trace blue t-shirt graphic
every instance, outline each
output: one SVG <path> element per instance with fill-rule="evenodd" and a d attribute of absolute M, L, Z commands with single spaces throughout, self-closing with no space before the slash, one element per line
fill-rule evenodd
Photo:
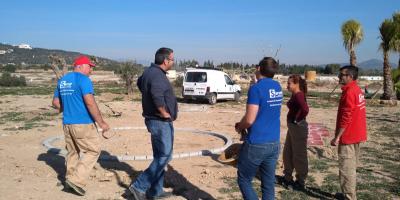
<path fill-rule="evenodd" d="M 280 140 L 280 121 L 281 107 L 283 99 L 283 95 L 281 86 L 278 82 L 270 78 L 263 78 L 249 88 L 247 104 L 251 104 L 258 105 L 259 108 L 256 119 L 249 129 L 249 133 L 246 139 L 251 144 L 259 144 L 271 142 L 276 142 Z"/>
<path fill-rule="evenodd" d="M 57 86 L 54 93 L 54 97 L 59 98 L 63 111 L 63 124 L 86 124 L 95 123 L 89 112 L 86 106 L 84 101 L 83 96 L 89 94 L 94 94 L 94 91 L 92 83 L 88 76 L 78 72 L 72 72 L 65 75 L 58 81 Z"/>

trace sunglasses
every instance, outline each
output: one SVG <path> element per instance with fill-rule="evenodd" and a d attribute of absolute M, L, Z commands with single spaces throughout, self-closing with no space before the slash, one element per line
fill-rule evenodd
<path fill-rule="evenodd" d="M 349 76 L 351 74 L 346 74 L 340 73 L 339 72 L 338 77 Z"/>

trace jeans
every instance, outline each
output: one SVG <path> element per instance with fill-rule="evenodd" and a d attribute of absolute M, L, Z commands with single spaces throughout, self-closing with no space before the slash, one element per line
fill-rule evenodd
<path fill-rule="evenodd" d="M 279 141 L 275 142 L 260 144 L 249 144 L 248 142 L 244 142 L 240 151 L 238 163 L 238 184 L 244 199 L 247 200 L 258 200 L 258 196 L 252 186 L 252 181 L 256 174 L 258 169 L 260 174 L 261 182 L 262 200 L 271 200 L 275 199 L 275 191 L 274 187 L 275 181 L 275 168 L 279 153 L 280 145 Z"/>
<path fill-rule="evenodd" d="M 132 183 L 131 187 L 133 187 L 140 192 L 145 193 L 148 198 L 156 197 L 163 193 L 163 184 L 165 172 L 165 168 L 172 157 L 173 146 L 174 136 L 174 130 L 172 122 L 149 119 L 146 119 L 145 122 L 148 130 L 151 134 L 151 138 L 153 153 L 153 160 L 147 169 L 137 177 L 137 179 Z"/>

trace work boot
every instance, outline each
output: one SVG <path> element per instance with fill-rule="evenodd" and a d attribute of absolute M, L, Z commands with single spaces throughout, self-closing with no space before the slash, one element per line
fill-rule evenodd
<path fill-rule="evenodd" d="M 81 196 L 84 196 L 85 194 L 85 190 L 78 186 L 68 180 L 67 181 L 66 179 L 65 184 L 66 189 L 71 189 L 76 193 Z"/>
<path fill-rule="evenodd" d="M 340 200 L 345 200 L 345 197 L 343 193 L 336 193 L 334 196 L 335 199 Z"/>

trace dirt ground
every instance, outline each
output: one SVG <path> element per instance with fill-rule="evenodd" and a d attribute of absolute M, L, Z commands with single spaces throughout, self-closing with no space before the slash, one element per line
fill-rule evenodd
<path fill-rule="evenodd" d="M 75 195 L 63 191 L 60 182 L 64 173 L 64 158 L 47 152 L 40 142 L 50 137 L 62 134 L 61 117 L 57 114 L 55 120 L 43 122 L 49 127 L 42 127 L 25 130 L 6 130 L 1 132 L 0 149 L 1 164 L 0 171 L 0 188 L 2 199 L 77 199 Z M 234 131 L 233 124 L 239 120 L 243 114 L 244 109 L 243 105 L 219 105 L 213 106 L 198 104 L 180 104 L 179 119 L 173 124 L 177 128 L 189 128 L 219 132 L 228 134 L 237 142 L 239 137 Z M 169 164 L 182 180 L 177 181 L 186 181 L 192 185 L 192 189 L 201 191 L 206 195 L 216 198 L 223 195 L 219 194 L 218 189 L 224 184 L 220 179 L 226 176 L 230 177 L 235 176 L 236 171 L 234 167 L 216 162 L 216 156 L 205 156 L 180 159 L 175 159 Z M 134 176 L 141 170 L 145 169 L 148 165 L 149 161 L 125 161 L 120 163 L 108 163 L 103 165 L 111 165 L 111 169 L 107 167 L 103 167 L 101 162 L 94 170 L 87 187 L 88 192 L 84 199 L 119 199 L 126 189 L 120 185 L 128 185 L 130 181 L 130 176 Z M 148 133 L 144 130 L 125 130 L 116 132 L 116 136 L 108 140 L 103 140 L 104 151 L 113 155 L 134 155 L 151 154 L 151 146 Z M 104 113 L 109 124 L 113 127 L 145 127 L 141 114 L 141 106 L 139 102 L 120 101 L 107 103 L 112 109 L 123 112 L 121 117 L 107 117 L 108 111 L 106 107 L 100 103 L 101 109 Z M 4 96 L 1 101 L 9 102 L 2 106 L 2 111 L 8 111 L 32 113 L 45 111 L 50 113 L 55 112 L 49 106 L 52 99 L 48 96 Z M 192 151 L 219 147 L 223 146 L 223 140 L 210 136 L 201 136 L 188 132 L 176 132 L 174 152 Z M 10 127 L 23 126 L 19 124 L 7 123 L 0 126 L 1 130 Z M 54 142 L 54 146 L 63 146 L 63 141 Z M 282 122 L 282 133 L 286 128 Z M 287 108 L 282 108 L 284 114 Z M 97 99 L 101 100 L 102 96 Z"/>
<path fill-rule="evenodd" d="M 65 172 L 64 157 L 50 153 L 40 144 L 46 139 L 53 136 L 63 135 L 61 115 L 56 113 L 50 106 L 51 95 L 28 95 L 20 96 L 6 95 L 1 97 L 0 104 L 0 138 L 0 199 L 130 199 L 125 189 L 137 175 L 149 165 L 150 161 L 99 161 L 92 172 L 87 187 L 87 193 L 83 198 L 62 190 Z M 169 199 L 241 199 L 239 190 L 232 190 L 236 176 L 236 168 L 232 166 L 223 164 L 217 161 L 218 154 L 208 156 L 173 159 L 168 166 L 165 182 L 166 190 L 172 191 L 177 195 Z M 235 142 L 239 142 L 239 137 L 234 130 L 234 123 L 240 120 L 244 113 L 245 105 L 245 96 L 240 103 L 228 102 L 222 102 L 212 106 L 204 104 L 190 103 L 179 103 L 180 110 L 178 119 L 174 123 L 175 128 L 189 128 L 224 133 L 232 137 Z M 141 113 L 141 105 L 139 101 L 132 101 L 117 94 L 103 93 L 96 98 L 105 119 L 112 127 L 145 127 Z M 136 155 L 151 154 L 151 148 L 149 134 L 144 130 L 125 130 L 116 132 L 116 136 L 108 140 L 103 140 L 103 155 Z M 186 131 L 177 131 L 175 137 L 175 153 L 220 147 L 224 144 L 222 140 L 211 136 L 199 135 Z M 333 135 L 337 109 L 334 103 L 327 103 L 321 106 L 317 100 L 315 106 L 311 105 L 308 122 L 323 123 Z M 317 147 L 309 147 L 309 159 L 325 158 L 335 160 L 336 149 L 325 145 Z M 287 128 L 285 122 L 287 110 L 286 106 L 282 106 L 281 127 L 281 142 L 283 146 Z M 309 173 L 313 176 L 313 184 L 322 185 L 326 177 L 324 173 L 318 171 Z M 369 115 L 375 116 L 377 110 L 382 114 L 394 112 L 392 108 L 376 107 L 374 111 L 368 109 Z M 282 163 L 280 158 L 276 171 L 277 175 L 282 175 Z M 337 166 L 328 167 L 328 172 L 337 174 Z M 110 109 L 123 113 L 119 118 L 114 116 Z M 63 140 L 52 143 L 58 147 L 63 148 Z M 285 191 L 281 186 L 276 185 L 277 193 Z M 277 195 L 277 199 L 286 199 L 283 195 Z M 395 165 L 400 162 L 395 159 Z"/>

